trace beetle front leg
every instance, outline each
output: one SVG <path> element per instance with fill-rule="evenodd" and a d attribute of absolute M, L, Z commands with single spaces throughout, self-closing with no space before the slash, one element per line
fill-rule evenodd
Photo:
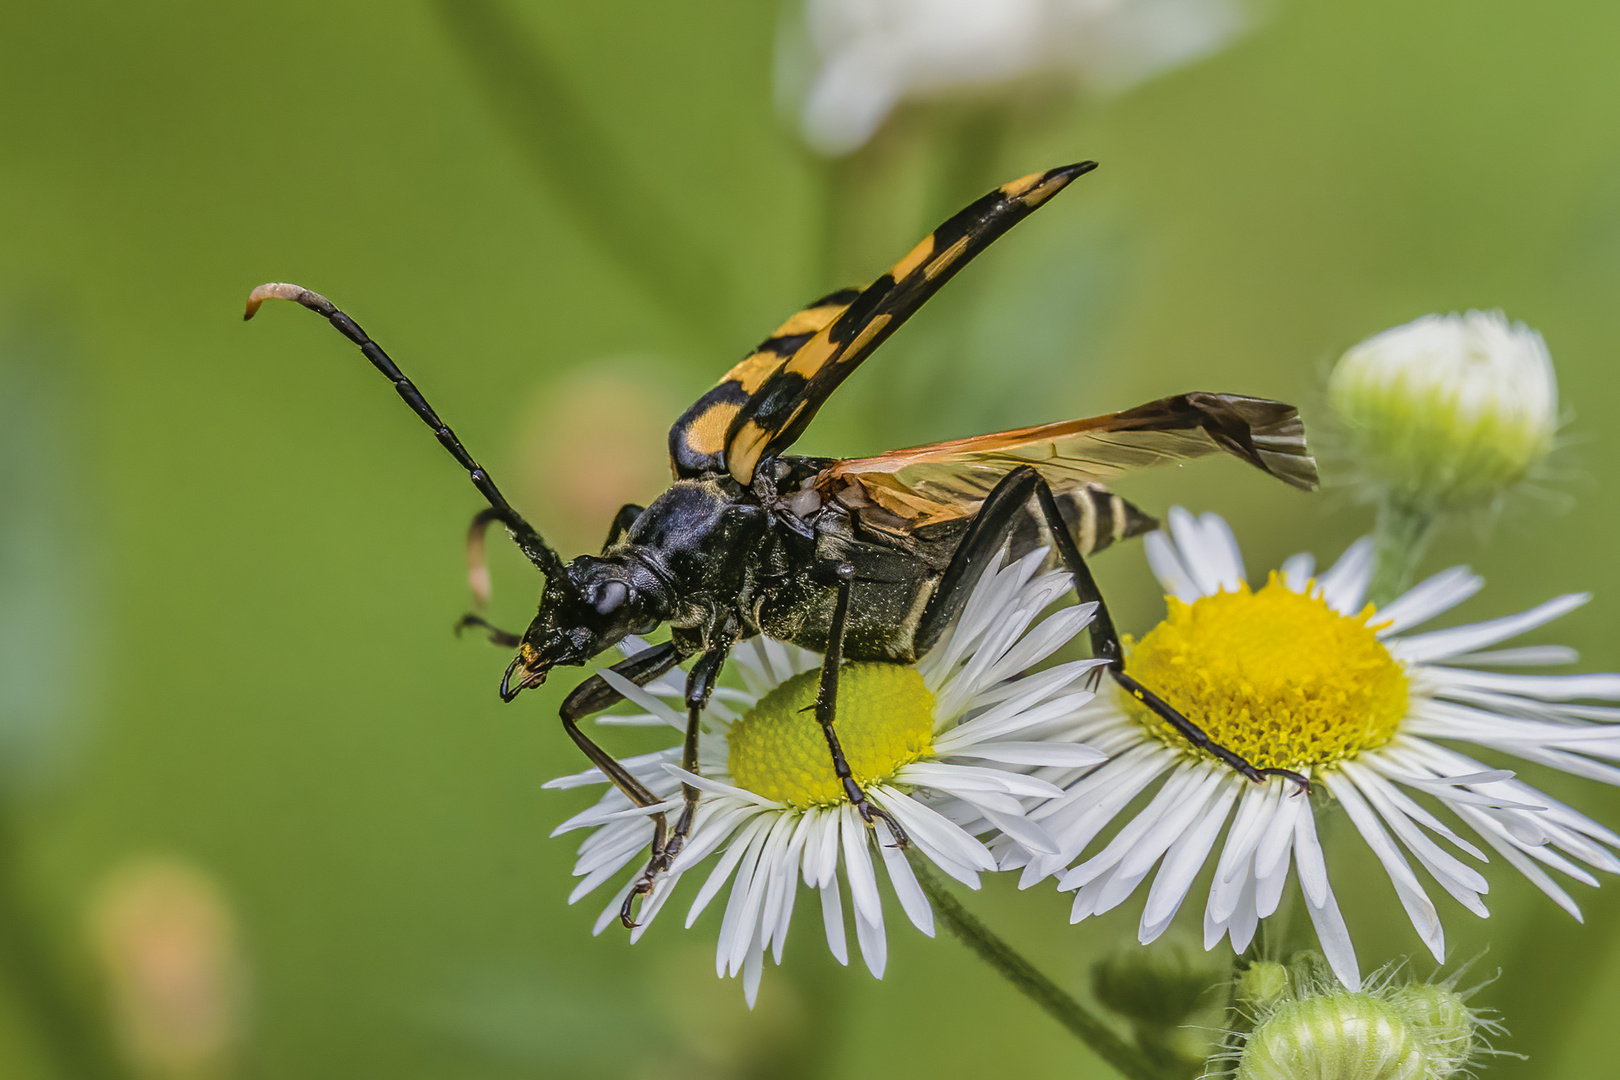
<path fill-rule="evenodd" d="M 665 837 L 661 831 L 655 835 L 652 855 L 647 866 L 626 897 L 621 908 L 621 921 L 628 929 L 635 926 L 634 910 L 637 899 L 651 892 L 659 877 L 668 870 L 683 847 L 693 825 L 700 790 L 689 782 L 683 782 L 683 808 L 673 828 Z M 698 742 L 700 737 L 702 712 L 713 692 L 716 680 L 730 651 L 730 641 L 706 650 L 688 673 L 685 699 L 688 712 L 688 721 L 683 744 L 682 768 L 695 776 L 698 772 Z"/>
<path fill-rule="evenodd" d="M 642 807 L 656 806 L 661 800 L 649 790 L 615 758 L 592 740 L 578 727 L 578 721 L 624 699 L 598 675 L 594 675 L 565 698 L 559 712 L 564 730 L 589 759 L 632 804 Z M 612 666 L 612 670 L 640 687 L 652 682 L 678 664 L 683 657 L 679 649 L 672 641 L 646 648 Z M 653 850 L 663 849 L 668 829 L 665 815 L 660 812 L 651 815 L 654 831 Z"/>

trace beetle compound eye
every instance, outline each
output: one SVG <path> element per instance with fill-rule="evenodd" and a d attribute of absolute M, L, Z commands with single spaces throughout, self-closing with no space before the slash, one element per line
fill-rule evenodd
<path fill-rule="evenodd" d="M 629 588 L 623 582 L 611 581 L 599 587 L 595 592 L 593 598 L 593 605 L 598 614 L 607 615 L 619 608 L 629 596 Z"/>

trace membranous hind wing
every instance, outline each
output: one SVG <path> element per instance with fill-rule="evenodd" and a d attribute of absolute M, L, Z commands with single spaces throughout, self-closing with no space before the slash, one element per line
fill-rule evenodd
<path fill-rule="evenodd" d="M 672 471 L 677 478 L 690 478 L 726 470 L 726 440 L 732 425 L 753 394 L 802 347 L 841 316 L 860 295 L 859 289 L 849 288 L 824 296 L 789 318 L 685 412 L 669 431 L 669 449 Z"/>
<path fill-rule="evenodd" d="M 780 454 L 800 436 L 824 401 L 851 372 L 964 265 L 1073 180 L 1095 168 L 1095 162 L 1084 162 L 1030 175 L 1011 182 L 982 197 L 944 223 L 881 278 L 860 293 L 833 320 L 798 347 L 787 360 L 769 372 L 732 417 L 724 437 L 725 468 L 738 483 L 751 484 L 757 464 Z M 711 446 L 707 429 L 701 447 Z"/>
<path fill-rule="evenodd" d="M 1091 522 L 1092 530 L 1118 525 L 1116 539 L 1139 531 L 1128 518 L 1151 521 L 1111 495 L 1100 486 L 1123 474 L 1156 465 L 1180 462 L 1225 451 L 1296 487 L 1308 490 L 1317 486 L 1316 463 L 1307 451 L 1303 427 L 1296 409 L 1281 402 L 1226 394 L 1190 393 L 1162 399 L 1122 412 L 898 450 L 873 457 L 836 461 L 809 481 L 821 501 L 835 501 L 862 516 L 872 526 L 912 531 L 971 516 L 1001 478 L 1020 466 L 1034 466 L 1058 494 L 1069 493 L 1077 504 L 1090 500 L 1095 515 L 1111 515 L 1114 521 Z"/>

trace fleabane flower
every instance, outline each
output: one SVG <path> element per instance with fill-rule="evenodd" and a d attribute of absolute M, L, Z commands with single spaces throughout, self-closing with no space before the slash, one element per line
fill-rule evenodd
<path fill-rule="evenodd" d="M 1556 381 L 1550 355 L 1540 335 L 1521 323 L 1510 323 L 1501 312 L 1470 311 L 1465 314 L 1429 315 L 1381 333 L 1348 350 L 1329 376 L 1328 397 L 1349 435 L 1355 468 L 1379 499 L 1437 510 L 1464 510 L 1487 504 L 1531 472 L 1551 450 L 1558 425 Z"/>
<path fill-rule="evenodd" d="M 794 44 L 784 44 L 778 67 L 788 70 L 813 66 L 800 117 L 803 136 L 814 149 L 829 155 L 847 154 L 867 142 L 901 101 L 988 94 L 1039 76 L 1067 78 L 1106 90 L 1119 90 L 1218 49 L 1247 25 L 1247 12 L 1236 0 L 954 0 L 806 0 L 803 33 L 813 58 L 802 58 Z"/>
<path fill-rule="evenodd" d="M 1330 883 L 1315 816 L 1336 801 L 1381 862 L 1417 932 L 1438 959 L 1444 955 L 1443 925 L 1412 860 L 1440 887 L 1482 918 L 1487 882 L 1480 869 L 1490 848 L 1578 919 L 1579 909 L 1548 869 L 1595 886 L 1588 868 L 1620 872 L 1620 835 L 1471 754 L 1476 747 L 1609 783 L 1620 783 L 1620 709 L 1579 701 L 1620 699 L 1620 674 L 1544 675 L 1480 669 L 1570 662 L 1573 652 L 1554 646 L 1491 649 L 1586 603 L 1587 595 L 1564 595 L 1514 616 L 1420 633 L 1409 632 L 1472 596 L 1483 581 L 1463 567 L 1436 574 L 1378 611 L 1362 603 L 1371 569 L 1370 544 L 1359 541 L 1319 577 L 1309 556 L 1294 556 L 1258 590 L 1247 583 L 1240 552 L 1224 520 L 1177 509 L 1168 532 L 1147 537 L 1149 561 L 1169 596 L 1168 618 L 1127 649 L 1128 670 L 1214 739 L 1257 766 L 1289 769 L 1310 777 L 1319 794 L 1315 801 L 1284 777 L 1255 784 L 1204 754 L 1120 691 L 1103 694 L 1086 706 L 1069 736 L 1109 753 L 1106 765 L 1080 773 L 1040 772 L 1067 792 L 1030 813 L 1060 846 L 1055 859 L 1007 849 L 1006 864 L 1025 866 L 1025 886 L 1060 870 L 1059 889 L 1074 891 L 1073 922 L 1118 906 L 1152 875 L 1138 933 L 1144 943 L 1161 935 L 1186 899 L 1203 865 L 1218 852 L 1203 919 L 1206 949 L 1228 936 L 1237 952 L 1249 946 L 1259 920 L 1276 911 L 1291 871 L 1296 871 L 1324 952 L 1338 978 L 1352 990 L 1360 984 L 1355 954 Z M 1467 839 L 1428 808 L 1437 802 L 1481 841 Z M 1148 803 L 1132 815 L 1126 809 L 1144 794 Z"/>
<path fill-rule="evenodd" d="M 731 653 L 746 688 L 720 688 L 705 712 L 697 776 L 681 770 L 679 746 L 623 762 L 663 802 L 644 810 L 611 787 L 597 804 L 560 825 L 556 833 L 589 827 L 576 863 L 573 903 L 631 866 L 632 873 L 595 923 L 597 934 L 613 922 L 641 869 L 653 831 L 651 812 L 680 813 L 683 780 L 702 790 L 689 839 L 642 906 L 632 940 L 646 931 L 687 874 L 715 858 L 686 915 L 688 927 L 729 886 L 716 954 L 719 975 L 742 975 L 748 1002 L 755 1000 L 767 949 L 780 962 L 800 882 L 818 894 L 828 946 L 840 963 L 848 963 L 843 888 L 847 885 L 859 948 L 870 971 L 881 978 L 886 961 L 883 903 L 872 853 L 874 845 L 902 911 L 925 935 L 933 932 L 932 912 L 907 860 L 882 822 L 869 829 L 844 793 L 813 709 L 822 657 L 803 649 L 756 637 Z M 1053 857 L 1057 846 L 1026 817 L 1026 807 L 1062 793 L 1030 770 L 1089 768 L 1104 759 L 1095 749 L 1045 735 L 1071 724 L 1093 693 L 1078 685 L 1096 661 L 1074 661 L 1027 674 L 1089 625 L 1095 605 L 1062 607 L 1035 624 L 1036 618 L 1072 587 L 1068 573 L 1042 572 L 1044 549 L 984 575 L 954 626 L 918 664 L 846 663 L 841 670 L 836 727 L 851 770 L 872 804 L 897 820 L 920 855 L 970 888 L 997 865 L 981 835 L 993 832 L 1018 850 Z M 686 728 L 680 672 L 640 689 L 608 670 L 601 674 L 644 713 L 602 721 Z M 606 783 L 594 769 L 547 783 L 558 788 Z"/>

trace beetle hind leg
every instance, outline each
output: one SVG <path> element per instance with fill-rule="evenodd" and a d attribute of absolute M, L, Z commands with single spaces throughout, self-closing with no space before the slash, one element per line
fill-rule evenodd
<path fill-rule="evenodd" d="M 1063 567 L 1071 574 L 1079 601 L 1098 604 L 1089 629 L 1093 655 L 1107 662 L 1092 678 L 1100 681 L 1103 669 L 1124 691 L 1174 728 L 1192 747 L 1205 752 L 1253 782 L 1276 776 L 1289 780 L 1308 793 L 1311 781 L 1300 773 L 1282 768 L 1259 768 L 1241 756 L 1211 739 L 1205 731 L 1129 674 L 1117 632 L 1100 591 L 1045 479 L 1033 467 L 1023 466 L 1007 474 L 984 500 L 956 551 L 920 623 L 917 635 L 919 649 L 927 649 L 959 614 L 971 590 L 1005 544 L 1010 531 L 1033 497 Z"/>

